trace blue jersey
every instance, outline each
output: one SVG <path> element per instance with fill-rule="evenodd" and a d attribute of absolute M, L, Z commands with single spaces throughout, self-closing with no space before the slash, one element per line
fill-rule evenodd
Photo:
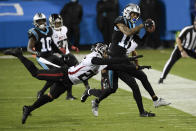
<path fill-rule="evenodd" d="M 116 56 L 125 55 L 127 51 L 128 47 L 129 49 L 131 45 L 131 41 L 133 38 L 133 36 L 128 36 L 122 33 L 117 26 L 117 24 L 121 23 L 125 25 L 129 28 L 130 28 L 130 29 L 135 27 L 135 24 L 132 23 L 123 17 L 121 16 L 120 16 L 116 18 L 114 22 L 114 28 L 112 36 L 112 43 L 110 47 L 110 52 L 112 56 Z"/>
<path fill-rule="evenodd" d="M 52 27 L 46 27 L 46 31 L 41 30 L 37 28 L 31 28 L 28 32 L 29 39 L 30 37 L 34 37 L 36 40 L 35 45 L 35 49 L 36 51 L 42 53 L 40 54 L 48 55 L 46 54 L 51 54 L 52 50 L 52 48 L 51 44 L 53 44 L 52 40 L 52 36 L 53 32 L 51 28 Z"/>

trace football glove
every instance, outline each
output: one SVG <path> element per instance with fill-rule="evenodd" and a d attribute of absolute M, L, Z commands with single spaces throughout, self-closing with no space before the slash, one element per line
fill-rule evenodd
<path fill-rule="evenodd" d="M 152 27 L 154 25 L 154 21 L 152 19 L 148 19 L 144 22 L 144 26 L 146 29 Z"/>
<path fill-rule="evenodd" d="M 74 47 L 72 44 L 71 49 L 77 52 L 78 54 L 79 50 L 75 45 Z"/>

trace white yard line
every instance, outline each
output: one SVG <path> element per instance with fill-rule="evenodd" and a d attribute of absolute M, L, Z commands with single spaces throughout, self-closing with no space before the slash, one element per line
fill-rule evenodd
<path fill-rule="evenodd" d="M 147 75 L 150 82 L 155 92 L 158 96 L 163 98 L 172 103 L 170 106 L 196 116 L 196 81 L 189 80 L 184 78 L 173 75 L 168 75 L 167 79 L 163 82 L 165 82 L 165 84 L 158 85 L 158 80 L 160 76 L 161 72 L 156 70 L 150 69 L 152 70 L 144 70 L 144 71 Z M 147 92 L 143 87 L 140 81 L 136 81 L 139 85 L 141 92 L 142 96 L 147 98 L 150 99 L 151 99 L 150 95 Z M 129 91 L 131 91 L 131 90 L 123 81 L 119 80 L 119 88 Z M 97 80 L 100 80 L 101 75 L 99 74 L 93 77 L 93 78 Z"/>
<path fill-rule="evenodd" d="M 155 92 L 158 96 L 163 98 L 172 103 L 170 106 L 196 116 L 196 81 L 191 80 L 183 78 L 178 76 L 172 75 L 169 74 L 167 78 L 164 82 L 164 84 L 159 85 L 158 82 L 161 72 L 153 69 L 149 70 L 145 69 L 144 71 L 145 71 L 152 86 Z M 151 99 L 149 94 L 147 92 L 143 87 L 139 81 L 138 82 L 141 92 L 142 96 L 147 97 L 145 98 Z M 120 80 L 119 81 L 119 88 L 129 91 L 131 91 L 131 89 L 124 83 Z M 100 80 L 100 74 L 97 75 L 93 77 L 93 78 L 97 80 Z M 80 60 L 85 56 L 83 55 L 76 55 L 76 57 Z M 0 58 L 9 58 L 6 56 L 1 56 Z M 10 58 L 14 58 L 12 57 L 10 56 Z"/>

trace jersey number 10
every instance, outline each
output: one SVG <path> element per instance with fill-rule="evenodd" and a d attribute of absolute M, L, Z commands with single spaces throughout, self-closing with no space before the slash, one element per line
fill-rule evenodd
<path fill-rule="evenodd" d="M 50 51 L 52 50 L 51 45 L 51 37 L 47 37 L 45 38 L 41 38 L 41 40 L 40 40 L 42 44 L 42 47 L 41 52 L 45 52 Z"/>

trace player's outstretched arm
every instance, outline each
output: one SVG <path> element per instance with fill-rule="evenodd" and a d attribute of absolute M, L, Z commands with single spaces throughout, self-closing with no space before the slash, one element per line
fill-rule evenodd
<path fill-rule="evenodd" d="M 127 58 L 120 58 L 122 57 L 116 58 L 100 58 L 96 57 L 92 58 L 91 62 L 93 63 L 91 64 L 100 65 L 104 65 L 119 64 L 126 63 L 130 61 L 133 61 L 139 58 L 143 57 L 143 55 L 138 55 L 140 56 L 135 56 Z"/>

